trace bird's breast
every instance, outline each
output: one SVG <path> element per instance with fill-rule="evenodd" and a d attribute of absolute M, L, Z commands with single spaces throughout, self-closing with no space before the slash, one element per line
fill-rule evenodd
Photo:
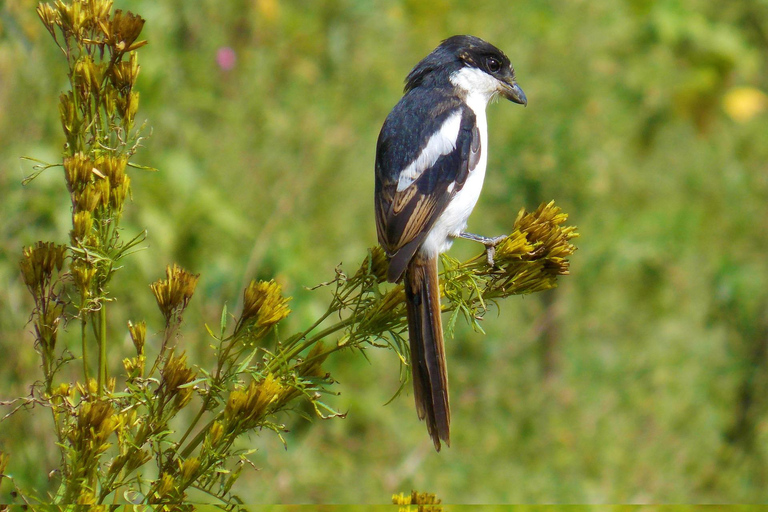
<path fill-rule="evenodd" d="M 480 139 L 480 158 L 475 168 L 471 170 L 464 185 L 453 197 L 443 212 L 438 218 L 422 244 L 420 251 L 424 256 L 433 256 L 447 251 L 455 238 L 459 236 L 466 228 L 468 219 L 478 200 L 482 189 L 487 163 L 487 126 L 485 112 L 485 102 L 473 103 L 469 97 L 467 103 L 474 111 Z"/>

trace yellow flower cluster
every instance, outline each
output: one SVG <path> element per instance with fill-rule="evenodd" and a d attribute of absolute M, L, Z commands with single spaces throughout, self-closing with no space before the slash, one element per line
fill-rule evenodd
<path fill-rule="evenodd" d="M 60 29 L 65 35 L 79 41 L 85 40 L 89 43 L 103 47 L 108 46 L 123 52 L 130 52 L 146 44 L 145 41 L 136 42 L 145 22 L 143 18 L 130 12 L 124 13 L 118 9 L 110 19 L 113 4 L 112 0 L 76 0 L 66 3 L 61 0 L 57 0 L 53 5 L 40 3 L 37 9 L 38 14 L 44 25 L 56 39 L 55 28 Z M 97 39 L 85 39 L 88 34 L 93 32 L 101 34 L 103 38 Z"/>
<path fill-rule="evenodd" d="M 275 325 L 286 317 L 291 311 L 288 306 L 289 298 L 282 297 L 281 286 L 273 280 L 267 281 L 259 281 L 253 280 L 244 291 L 243 302 L 243 308 L 238 325 L 237 331 L 245 327 L 249 329 L 253 338 L 258 339 L 262 337 Z"/>
<path fill-rule="evenodd" d="M 199 274 L 192 274 L 175 264 L 166 268 L 166 279 L 161 279 L 150 285 L 150 287 L 156 299 L 158 306 L 166 321 L 166 325 L 170 325 L 183 311 L 187 306 L 195 290 L 199 278 Z"/>
<path fill-rule="evenodd" d="M 276 406 L 282 402 L 282 398 L 292 390 L 282 385 L 274 375 L 269 374 L 260 381 L 251 381 L 246 389 L 232 391 L 227 400 L 223 415 L 226 430 L 232 432 L 238 427 L 243 430 L 248 430 L 256 427 Z"/>
<path fill-rule="evenodd" d="M 37 242 L 34 246 L 24 248 L 20 265 L 22 277 L 34 300 L 35 306 L 33 321 L 37 343 L 44 349 L 43 356 L 48 359 L 52 357 L 58 334 L 58 330 L 64 309 L 64 303 L 54 288 L 54 284 L 58 276 L 54 276 L 54 272 L 59 273 L 62 269 L 67 246 L 55 244 L 51 242 Z"/>
<path fill-rule="evenodd" d="M 22 274 L 25 284 L 36 298 L 40 295 L 40 291 L 50 286 L 53 276 L 54 270 L 60 272 L 63 266 L 64 258 L 66 251 L 66 246 L 62 245 L 58 245 L 52 242 L 37 242 L 33 247 L 24 247 L 22 259 L 20 265 Z"/>
<path fill-rule="evenodd" d="M 176 355 L 172 353 L 161 369 L 162 382 L 161 380 L 163 399 L 168 400 L 173 396 L 175 410 L 179 410 L 185 406 L 191 398 L 194 391 L 193 387 L 183 387 L 195 379 L 196 375 L 195 371 L 186 366 L 186 354 Z"/>
<path fill-rule="evenodd" d="M 408 495 L 402 493 L 392 496 L 392 503 L 399 506 L 399 512 L 407 512 L 413 510 L 409 505 L 417 505 L 418 512 L 440 512 L 444 509 L 440 505 L 441 501 L 435 494 L 426 492 L 420 493 L 414 490 Z"/>

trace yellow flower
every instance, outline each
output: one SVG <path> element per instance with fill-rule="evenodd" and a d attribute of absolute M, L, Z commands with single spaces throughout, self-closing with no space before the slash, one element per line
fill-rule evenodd
<path fill-rule="evenodd" d="M 224 417 L 230 427 L 239 423 L 245 430 L 253 428 L 259 424 L 267 414 L 271 413 L 270 406 L 278 401 L 286 389 L 274 375 L 270 374 L 260 381 L 251 381 L 247 389 L 243 390 L 235 390 L 231 392 L 224 410 Z"/>
<path fill-rule="evenodd" d="M 135 324 L 129 321 L 128 324 L 129 333 L 136 350 L 137 355 L 143 355 L 146 335 L 146 322 L 142 321 Z"/>
<path fill-rule="evenodd" d="M 222 437 L 224 433 L 224 431 L 222 423 L 216 420 L 212 425 L 206 437 L 206 443 L 208 447 L 214 447 L 218 444 Z"/>
<path fill-rule="evenodd" d="M 243 309 L 239 323 L 240 328 L 248 323 L 260 329 L 258 335 L 263 335 L 273 326 L 289 315 L 290 311 L 287 305 L 290 299 L 282 296 L 280 285 L 273 280 L 267 281 L 259 281 L 253 280 L 244 291 Z"/>
<path fill-rule="evenodd" d="M 180 472 L 182 481 L 187 482 L 194 478 L 196 473 L 200 466 L 200 460 L 196 457 L 190 457 L 182 462 L 179 461 Z"/>
<path fill-rule="evenodd" d="M 131 51 L 146 43 L 143 42 L 134 44 L 144 26 L 145 21 L 141 16 L 128 12 L 124 12 L 118 8 L 114 13 L 110 28 L 111 41 L 116 49 L 122 52 Z"/>
<path fill-rule="evenodd" d="M 90 158 L 80 151 L 72 156 L 64 158 L 63 163 L 68 190 L 71 192 L 82 190 L 92 180 L 94 166 Z M 71 104 L 71 98 L 67 95 L 67 105 Z"/>
<path fill-rule="evenodd" d="M 64 257 L 66 253 L 66 246 L 54 244 L 53 242 L 37 242 L 33 247 L 24 247 L 20 264 L 22 274 L 25 284 L 30 290 L 38 290 L 47 287 L 50 283 L 52 279 L 54 270 L 58 272 L 62 270 Z"/>
<path fill-rule="evenodd" d="M 173 476 L 167 473 L 163 473 L 160 479 L 156 492 L 158 496 L 162 497 L 168 495 L 173 490 L 174 486 L 174 480 Z"/>
<path fill-rule="evenodd" d="M 730 117 L 736 121 L 742 123 L 746 122 L 764 112 L 768 109 L 768 96 L 761 90 L 751 87 L 736 87 L 729 90 L 725 95 L 723 99 L 723 108 Z"/>
<path fill-rule="evenodd" d="M 435 494 L 429 493 L 420 493 L 414 490 L 408 496 L 402 493 L 392 496 L 392 502 L 396 505 L 400 505 L 399 511 L 404 512 L 412 510 L 409 505 L 418 505 L 418 512 L 440 512 L 444 509 L 439 505 L 441 501 Z"/>
<path fill-rule="evenodd" d="M 192 274 L 175 264 L 166 268 L 167 279 L 161 279 L 150 285 L 152 291 L 155 296 L 158 306 L 165 319 L 168 325 L 176 315 L 180 315 L 187 306 L 195 290 L 199 278 L 199 274 Z"/>
<path fill-rule="evenodd" d="M 179 357 L 172 353 L 161 370 L 162 384 L 164 388 L 163 393 L 166 397 L 174 397 L 174 406 L 178 409 L 183 408 L 190 400 L 194 391 L 193 387 L 181 387 L 195 379 L 196 375 L 195 371 L 186 366 L 186 354 L 182 353 Z"/>

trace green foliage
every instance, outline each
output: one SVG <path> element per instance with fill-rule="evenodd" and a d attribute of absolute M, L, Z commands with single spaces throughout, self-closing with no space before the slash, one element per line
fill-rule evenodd
<path fill-rule="evenodd" d="M 144 232 L 125 243 L 121 240 L 123 208 L 131 190 L 126 167 L 142 167 L 130 162 L 142 141 L 133 125 L 139 97 L 134 88 L 139 69 L 136 51 L 147 43 L 137 39 L 146 21 L 135 14 L 113 11 L 111 0 L 76 0 L 71 3 L 40 4 L 36 12 L 68 61 L 70 91 L 60 95 L 60 115 L 66 141 L 63 158 L 64 180 L 71 199 L 71 228 L 67 246 L 44 241 L 23 249 L 21 276 L 34 302 L 31 319 L 43 374 L 43 385 L 33 385 L 31 394 L 3 404 L 16 406 L 9 416 L 23 408 L 39 406 L 50 410 L 61 458 L 57 471 L 58 489 L 51 498 L 54 504 L 101 505 L 107 503 L 160 504 L 185 503 L 192 489 L 231 507 L 242 500 L 231 491 L 251 453 L 234 445 L 244 435 L 272 429 L 281 439 L 286 426 L 276 420 L 281 413 L 289 413 L 299 399 L 311 404 L 318 418 L 344 417 L 321 400 L 335 380 L 321 366 L 336 351 L 380 346 L 394 348 L 401 360 L 401 376 L 407 359 L 403 334 L 407 327 L 402 286 L 385 287 L 387 260 L 381 247 L 370 249 L 360 268 L 350 277 L 337 266 L 333 294 L 328 310 L 305 330 L 283 339 L 275 329 L 292 312 L 278 282 L 253 280 L 244 289 L 241 310 L 231 323 L 227 307 L 223 307 L 218 333 L 206 326 L 214 357 L 213 367 L 189 366 L 179 330 L 200 278 L 176 264 L 166 267 L 166 277 L 149 285 L 165 324 L 159 340 L 147 339 L 147 322 L 127 323 L 135 355 L 122 360 L 124 372 L 111 376 L 118 345 L 109 332 L 107 308 L 118 299 L 109 286 L 123 262 L 145 239 Z M 454 260 L 442 277 L 450 291 L 448 310 L 461 309 L 472 322 L 486 310 L 486 303 L 515 294 L 531 293 L 556 286 L 556 276 L 566 274 L 575 228 L 560 226 L 567 218 L 551 202 L 532 213 L 520 212 L 513 232 L 499 246 L 495 265 L 491 269 L 478 257 L 463 263 Z M 79 323 L 80 357 L 56 342 L 68 319 Z M 0 452 L 0 480 L 11 479 L 20 501 L 47 501 L 35 489 L 23 489 L 7 472 L 8 456 Z M 77 360 L 82 375 L 72 383 L 66 380 Z M 27 182 L 58 165 L 41 164 Z M 89 352 L 97 351 L 96 378 L 92 378 Z M 197 395 L 198 413 L 184 414 Z M 147 354 L 149 344 L 160 347 L 152 357 Z M 329 342 L 338 331 L 344 334 L 332 346 Z"/>
<path fill-rule="evenodd" d="M 521 205 L 530 210 L 554 197 L 584 234 L 571 275 L 558 289 L 509 301 L 477 323 L 488 335 L 477 335 L 456 316 L 455 338 L 446 340 L 455 430 L 452 449 L 433 455 L 406 393 L 382 407 L 400 387 L 399 358 L 394 351 L 366 350 L 367 360 L 342 350 L 322 364 L 341 384 L 331 403 L 348 418 L 314 427 L 297 415 L 280 417 L 289 451 L 276 436 L 262 436 L 251 459 L 261 472 L 243 471 L 235 487 L 245 501 L 264 503 L 377 503 L 390 494 L 414 488 L 434 491 L 447 503 L 765 502 L 766 494 L 765 360 L 759 356 L 766 294 L 768 117 L 766 113 L 768 9 L 759 1 L 696 0 L 555 2 L 374 1 L 322 0 L 313 2 L 124 0 L 115 6 L 141 13 L 148 21 L 142 33 L 153 45 L 141 54 L 139 126 L 146 117 L 153 132 L 133 161 L 158 167 L 161 173 L 130 172 L 135 208 L 126 207 L 121 223 L 128 240 L 148 227 L 148 249 L 123 260 L 118 279 L 111 280 L 108 334 L 125 358 L 133 346 L 123 327 L 138 314 L 147 314 L 149 367 L 158 350 L 163 322 L 149 289 L 134 291 L 165 273 L 166 263 L 175 261 L 201 277 L 181 328 L 189 366 L 210 360 L 211 339 L 199 321 L 218 326 L 224 301 L 233 313 L 252 277 L 279 282 L 294 312 L 277 327 L 281 340 L 308 327 L 326 311 L 334 286 L 308 291 L 302 285 L 323 281 L 341 260 L 350 274 L 375 237 L 372 203 L 373 149 L 380 124 L 398 98 L 409 68 L 443 37 L 473 32 L 507 51 L 530 101 L 526 110 L 489 106 L 489 169 L 482 198 L 469 223 L 472 230 L 490 236 L 508 231 Z M 31 170 L 20 154 L 58 162 L 63 139 L 54 99 L 66 88 L 64 59 L 34 14 L 35 0 L 9 0 L 0 4 L 0 253 L 0 337 L 4 397 L 27 395 L 29 378 L 42 364 L 30 350 L 36 328 L 26 322 L 34 304 L 18 271 L 19 248 L 44 240 L 66 241 L 71 227 L 71 203 L 57 168 L 40 175 L 29 188 L 20 183 Z M 25 488 L 56 489 L 46 474 L 60 464 L 48 410 L 38 408 L 0 422 L 0 436 L 13 451 L 9 470 Z M 59 330 L 56 346 L 79 354 L 76 323 Z M 225 46 L 235 51 L 236 65 L 227 71 L 217 64 L 216 52 Z M 458 241 L 448 255 L 461 261 L 475 256 L 473 245 Z M 251 450 L 257 441 L 245 435 L 234 445 Z M 310 417 L 314 408 L 305 402 L 296 411 Z M 109 375 L 124 372 L 116 358 Z M 200 404 L 193 395 L 190 422 Z M 22 435 L 42 442 L 18 443 Z"/>

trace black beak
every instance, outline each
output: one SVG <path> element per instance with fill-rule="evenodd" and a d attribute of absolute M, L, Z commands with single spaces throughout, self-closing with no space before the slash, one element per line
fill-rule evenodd
<path fill-rule="evenodd" d="M 504 85 L 502 94 L 509 100 L 513 102 L 527 106 L 527 99 L 525 94 L 518 84 L 514 82 L 505 82 Z"/>

